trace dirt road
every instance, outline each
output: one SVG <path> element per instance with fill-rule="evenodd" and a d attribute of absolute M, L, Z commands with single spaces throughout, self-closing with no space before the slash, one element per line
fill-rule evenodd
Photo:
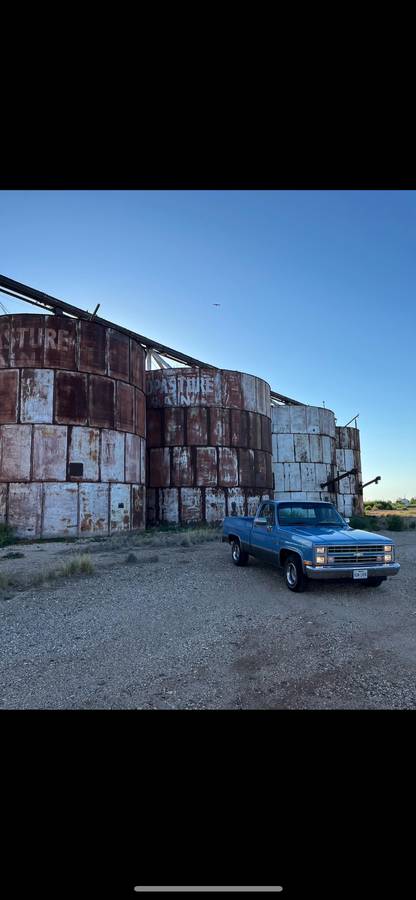
<path fill-rule="evenodd" d="M 72 578 L 18 592 L 8 589 L 0 603 L 0 704 L 2 708 L 135 708 L 139 709 L 220 708 L 416 708 L 416 595 L 415 586 L 416 534 L 410 531 L 391 535 L 397 544 L 401 573 L 374 590 L 351 584 L 314 584 L 303 594 L 289 593 L 279 572 L 253 560 L 247 568 L 237 568 L 231 563 L 229 547 L 217 541 L 195 545 L 143 545 L 134 551 L 138 560 L 126 564 L 126 546 L 104 545 L 94 554 L 95 575 Z M 24 547 L 22 560 L 0 559 L 0 571 L 34 566 L 35 557 L 54 561 L 79 549 L 61 544 L 47 544 L 44 548 Z"/>

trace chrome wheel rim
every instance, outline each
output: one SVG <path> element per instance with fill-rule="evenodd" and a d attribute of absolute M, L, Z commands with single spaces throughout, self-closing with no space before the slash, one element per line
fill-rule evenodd
<path fill-rule="evenodd" d="M 289 585 L 291 586 L 295 586 L 297 581 L 297 572 L 295 564 L 292 562 L 290 562 L 287 568 L 287 580 Z"/>
<path fill-rule="evenodd" d="M 236 543 L 233 544 L 232 555 L 234 560 L 237 561 L 239 560 L 240 554 L 240 549 L 238 544 Z"/>

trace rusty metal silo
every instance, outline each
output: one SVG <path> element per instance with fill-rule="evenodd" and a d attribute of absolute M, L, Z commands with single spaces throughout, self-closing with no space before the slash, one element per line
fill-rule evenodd
<path fill-rule="evenodd" d="M 112 328 L 93 322 L 60 315 L 22 315 L 0 316 L 0 520 L 7 521 L 21 537 L 84 535 L 145 527 L 145 434 L 144 351 L 139 342 Z"/>
<path fill-rule="evenodd" d="M 359 429 L 355 427 L 340 427 L 336 426 L 336 464 L 337 474 L 347 472 L 354 468 L 357 469 L 357 475 L 349 475 L 339 481 L 339 486 L 337 496 L 337 506 L 342 515 L 349 516 L 354 514 L 363 515 L 363 493 L 360 487 L 362 483 L 362 472 Z"/>
<path fill-rule="evenodd" d="M 330 492 L 327 488 L 321 489 L 320 484 L 328 481 L 335 473 L 336 426 L 334 413 L 328 409 L 317 407 L 300 405 L 272 406 L 272 436 L 274 487 L 274 498 L 284 500 L 298 499 L 303 500 L 328 500 L 332 502 L 336 500 L 335 492 Z"/>
<path fill-rule="evenodd" d="M 149 525 L 161 522 L 187 524 L 205 521 L 210 524 L 220 523 L 226 514 L 253 514 L 262 496 L 269 496 L 272 485 L 271 454 L 270 387 L 263 379 L 235 371 L 212 369 L 207 370 L 196 368 L 167 368 L 146 372 L 148 481 L 147 496 L 147 520 Z"/>

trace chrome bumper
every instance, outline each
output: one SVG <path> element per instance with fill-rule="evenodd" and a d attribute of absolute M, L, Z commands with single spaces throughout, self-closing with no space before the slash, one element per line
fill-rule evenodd
<path fill-rule="evenodd" d="M 390 564 L 362 566 L 313 566 L 305 564 L 304 569 L 305 573 L 309 578 L 318 580 L 323 579 L 349 579 L 353 580 L 353 570 L 357 568 L 363 569 L 367 568 L 368 578 L 375 577 L 385 577 L 395 575 L 400 571 L 400 564 L 396 563 Z M 357 578 L 357 583 L 360 581 Z"/>

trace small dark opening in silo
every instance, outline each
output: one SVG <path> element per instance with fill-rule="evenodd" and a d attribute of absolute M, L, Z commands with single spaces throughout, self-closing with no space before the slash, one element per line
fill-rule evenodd
<path fill-rule="evenodd" d="M 124 503 L 119 503 L 118 506 L 118 508 L 124 508 Z"/>
<path fill-rule="evenodd" d="M 83 463 L 69 463 L 69 476 L 79 477 L 83 476 Z"/>

